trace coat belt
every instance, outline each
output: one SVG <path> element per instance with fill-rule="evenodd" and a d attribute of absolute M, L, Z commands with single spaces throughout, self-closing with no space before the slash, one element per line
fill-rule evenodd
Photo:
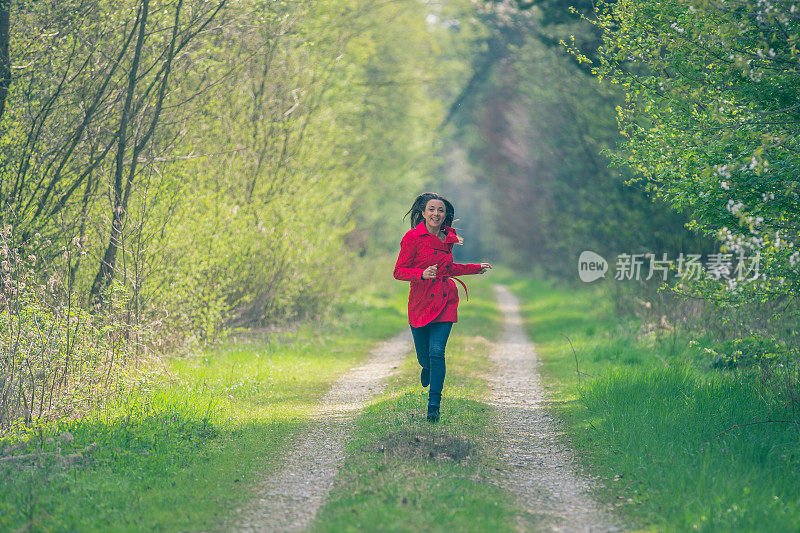
<path fill-rule="evenodd" d="M 465 291 L 465 298 L 467 302 L 468 300 L 468 292 L 467 288 L 465 284 L 462 280 L 455 276 L 442 276 L 442 280 L 449 278 L 453 279 L 459 283 L 461 284 Z"/>

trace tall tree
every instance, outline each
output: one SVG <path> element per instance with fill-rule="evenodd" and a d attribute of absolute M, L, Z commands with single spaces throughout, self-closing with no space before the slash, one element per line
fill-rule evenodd
<path fill-rule="evenodd" d="M 11 81 L 11 62 L 9 46 L 11 0 L 0 0 L 0 121 L 2 121 L 8 92 Z"/>

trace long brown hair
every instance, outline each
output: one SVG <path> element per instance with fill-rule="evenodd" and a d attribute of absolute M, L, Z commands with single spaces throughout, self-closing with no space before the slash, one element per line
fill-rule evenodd
<path fill-rule="evenodd" d="M 451 202 L 442 196 L 438 194 L 430 192 L 426 192 L 418 196 L 414 201 L 411 208 L 405 215 L 404 218 L 410 214 L 411 229 L 415 227 L 424 220 L 423 213 L 429 200 L 440 200 L 445 204 L 446 213 L 443 225 L 452 227 L 454 219 L 454 208 Z"/>

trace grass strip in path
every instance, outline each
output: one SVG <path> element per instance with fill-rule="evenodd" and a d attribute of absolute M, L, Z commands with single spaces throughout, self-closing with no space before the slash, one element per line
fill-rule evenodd
<path fill-rule="evenodd" d="M 368 531 L 515 531 L 513 501 L 511 495 L 488 482 L 503 465 L 496 460 L 499 451 L 491 447 L 490 409 L 482 399 L 486 391 L 486 379 L 493 370 L 486 356 L 499 326 L 499 318 L 489 284 L 480 280 L 470 286 L 470 299 L 459 305 L 459 322 L 454 325 L 446 353 L 447 375 L 443 393 L 440 423 L 432 424 L 426 421 L 427 392 L 419 386 L 419 365 L 412 354 L 402 363 L 399 374 L 393 376 L 384 395 L 367 408 L 358 418 L 355 436 L 347 448 L 348 456 L 340 471 L 327 503 L 320 511 L 311 530 L 317 532 Z"/>

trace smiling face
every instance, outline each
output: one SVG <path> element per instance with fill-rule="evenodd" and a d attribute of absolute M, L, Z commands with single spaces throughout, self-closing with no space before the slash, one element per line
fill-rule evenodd
<path fill-rule="evenodd" d="M 423 216 L 429 229 L 438 232 L 439 229 L 444 221 L 446 214 L 446 209 L 445 205 L 441 200 L 435 199 L 431 199 L 427 203 L 423 212 Z"/>

